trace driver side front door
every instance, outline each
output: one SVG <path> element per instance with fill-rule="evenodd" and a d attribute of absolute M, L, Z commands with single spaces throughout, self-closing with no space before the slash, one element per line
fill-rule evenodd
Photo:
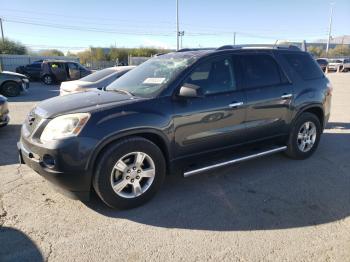
<path fill-rule="evenodd" d="M 238 88 L 238 82 L 236 76 L 235 63 L 235 59 L 228 55 L 208 59 L 199 64 L 187 78 L 183 85 L 189 84 L 199 86 L 204 97 L 187 98 L 181 97 L 173 101 L 174 117 L 175 143 L 175 155 L 179 157 L 182 156 L 191 155 L 236 144 L 242 142 L 245 138 L 245 110 L 244 105 L 246 101 L 244 92 Z"/>

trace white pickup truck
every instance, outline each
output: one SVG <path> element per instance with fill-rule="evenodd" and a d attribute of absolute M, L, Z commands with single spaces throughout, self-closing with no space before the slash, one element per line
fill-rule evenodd
<path fill-rule="evenodd" d="M 346 72 L 350 71 L 350 59 L 329 59 L 328 62 L 328 71 Z"/>

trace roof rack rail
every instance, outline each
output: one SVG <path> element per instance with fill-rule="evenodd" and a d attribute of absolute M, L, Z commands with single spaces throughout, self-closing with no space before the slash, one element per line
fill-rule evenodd
<path fill-rule="evenodd" d="M 298 47 L 294 45 L 279 45 L 273 44 L 275 45 L 263 44 L 253 44 L 251 45 L 225 45 L 218 48 L 215 50 L 219 50 L 236 49 L 284 49 L 300 51 L 301 49 Z"/>
<path fill-rule="evenodd" d="M 209 50 L 214 50 L 217 48 L 185 48 L 181 49 L 175 52 L 182 52 L 195 51 L 199 51 L 204 50 L 202 51 Z"/>

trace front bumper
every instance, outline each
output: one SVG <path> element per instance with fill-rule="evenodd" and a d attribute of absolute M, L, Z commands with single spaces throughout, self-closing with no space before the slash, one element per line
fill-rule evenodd
<path fill-rule="evenodd" d="M 0 127 L 6 126 L 9 122 L 10 120 L 9 116 L 6 114 L 2 115 L 0 115 Z"/>
<path fill-rule="evenodd" d="M 30 83 L 29 84 L 29 80 L 25 79 L 27 80 L 22 80 L 22 91 L 26 91 L 29 87 Z"/>
<path fill-rule="evenodd" d="M 74 199 L 78 199 L 84 201 L 89 200 L 92 174 L 83 168 L 84 164 L 72 163 L 73 159 L 65 159 L 68 161 L 64 161 L 64 158 L 69 158 L 69 155 L 65 154 L 66 149 L 65 147 L 58 149 L 47 148 L 44 146 L 39 146 L 32 143 L 21 137 L 21 140 L 16 144 L 19 152 L 19 158 L 21 163 L 25 164 L 42 176 L 50 182 L 57 186 L 60 192 Z M 46 156 L 52 156 L 54 165 L 49 165 Z M 74 150 L 72 150 L 72 154 L 75 154 Z"/>

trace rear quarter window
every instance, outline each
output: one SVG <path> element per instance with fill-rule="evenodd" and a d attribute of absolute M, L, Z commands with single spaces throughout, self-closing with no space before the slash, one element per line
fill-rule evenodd
<path fill-rule="evenodd" d="M 310 80 L 314 79 L 323 78 L 324 76 L 323 72 L 322 71 L 318 65 L 310 55 L 305 53 L 292 53 L 290 54 L 283 54 L 283 56 L 287 61 L 288 63 L 293 69 L 295 71 L 305 80 Z"/>

